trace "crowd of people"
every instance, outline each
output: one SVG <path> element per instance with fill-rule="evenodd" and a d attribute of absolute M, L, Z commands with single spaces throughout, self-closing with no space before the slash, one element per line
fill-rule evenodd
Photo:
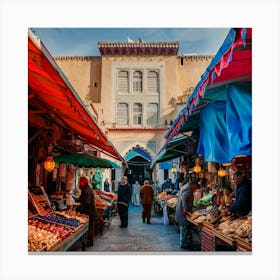
<path fill-rule="evenodd" d="M 128 210 L 130 204 L 137 207 L 142 206 L 142 211 L 141 215 L 143 223 L 151 224 L 151 215 L 154 199 L 160 192 L 165 192 L 170 194 L 178 192 L 178 201 L 176 207 L 175 220 L 178 222 L 180 231 L 180 247 L 183 249 L 192 249 L 189 225 L 186 215 L 187 213 L 191 214 L 193 211 L 194 191 L 199 187 L 198 180 L 192 178 L 179 184 L 179 190 L 177 191 L 170 179 L 168 179 L 160 186 L 159 181 L 151 182 L 147 179 L 141 184 L 136 180 L 134 184 L 129 184 L 127 176 L 122 176 L 120 182 L 114 187 L 110 185 L 107 177 L 103 186 L 105 192 L 115 191 L 117 198 L 117 210 L 119 215 L 120 223 L 119 228 L 128 228 Z M 224 206 L 225 213 L 231 213 L 238 217 L 246 216 L 251 210 L 252 206 L 252 201 L 251 184 L 241 172 L 237 171 L 233 175 L 234 186 L 231 195 L 235 198 L 233 204 L 229 206 Z M 92 247 L 94 238 L 94 224 L 97 218 L 97 212 L 95 206 L 94 188 L 86 177 L 81 177 L 79 181 L 79 187 L 81 191 L 79 198 L 80 205 L 77 209 L 78 212 L 89 215 L 88 245 Z"/>

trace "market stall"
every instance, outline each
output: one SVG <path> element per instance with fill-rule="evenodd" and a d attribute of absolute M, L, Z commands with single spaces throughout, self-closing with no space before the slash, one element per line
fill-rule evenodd
<path fill-rule="evenodd" d="M 83 249 L 85 249 L 85 244 L 88 228 L 88 216 L 71 211 L 53 211 L 49 200 L 45 192 L 43 187 L 35 186 L 30 186 L 28 192 L 28 252 L 59 251 L 68 250 L 79 241 L 82 241 Z"/>
<path fill-rule="evenodd" d="M 28 214 L 29 252 L 35 252 L 58 250 L 68 250 L 78 241 L 85 241 L 88 225 L 88 217 L 84 217 L 74 211 L 78 205 L 79 192 L 78 183 L 79 177 L 84 176 L 90 179 L 97 168 L 122 168 L 119 164 L 101 157 L 102 154 L 126 165 L 125 161 L 108 139 L 97 124 L 97 119 L 90 113 L 49 52 L 40 39 L 29 29 L 28 36 L 28 172 L 28 182 L 29 188 L 28 195 L 29 203 Z M 98 232 L 103 232 L 104 215 L 109 216 L 108 206 L 96 222 Z M 69 219 L 78 225 L 69 224 Z"/>
<path fill-rule="evenodd" d="M 224 42 L 202 76 L 186 104 L 173 122 L 165 136 L 166 142 L 154 159 L 153 164 L 172 159 L 180 159 L 180 166 L 184 166 L 184 181 L 199 180 L 200 195 L 195 196 L 194 205 L 197 211 L 192 213 L 198 217 L 186 217 L 192 226 L 196 241 L 202 251 L 228 250 L 251 251 L 252 232 L 251 223 L 251 214 L 243 220 L 237 220 L 233 217 L 225 223 L 223 214 L 220 207 L 229 206 L 230 202 L 229 195 L 225 196 L 226 191 L 231 192 L 234 186 L 232 175 L 239 170 L 250 184 L 252 175 L 251 165 L 252 147 L 252 30 L 248 28 L 231 28 Z M 220 228 L 226 226 L 224 231 Z"/>

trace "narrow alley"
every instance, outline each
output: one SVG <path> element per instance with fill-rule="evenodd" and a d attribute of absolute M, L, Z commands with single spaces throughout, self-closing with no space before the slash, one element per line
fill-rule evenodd
<path fill-rule="evenodd" d="M 86 251 L 95 252 L 107 252 L 133 252 L 137 253 L 146 252 L 155 252 L 159 253 L 178 252 L 186 253 L 186 250 L 180 249 L 179 238 L 179 234 L 173 225 L 164 225 L 162 216 L 152 216 L 150 224 L 143 223 L 141 216 L 142 207 L 137 207 L 130 205 L 129 209 L 128 228 L 119 228 L 120 221 L 118 215 L 112 217 L 111 224 L 103 235 L 97 235 L 94 242 L 94 246 L 86 247 Z M 71 250 L 75 250 L 80 251 L 79 246 Z"/>

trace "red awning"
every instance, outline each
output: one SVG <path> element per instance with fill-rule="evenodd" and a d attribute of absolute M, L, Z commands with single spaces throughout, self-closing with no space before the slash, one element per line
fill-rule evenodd
<path fill-rule="evenodd" d="M 39 98 L 43 103 L 48 104 L 50 110 L 64 122 L 68 128 L 85 140 L 89 144 L 94 146 L 102 152 L 114 158 L 125 162 L 125 161 L 106 137 L 100 129 L 69 82 L 55 62 L 50 54 L 39 38 L 30 32 L 29 31 L 28 44 L 28 85 L 37 98 Z"/>

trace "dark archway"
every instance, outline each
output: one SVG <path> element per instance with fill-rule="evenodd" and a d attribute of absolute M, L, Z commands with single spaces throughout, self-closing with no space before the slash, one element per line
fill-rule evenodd
<path fill-rule="evenodd" d="M 125 174 L 128 178 L 129 183 L 131 184 L 135 183 L 136 179 L 141 184 L 143 184 L 144 180 L 147 179 L 151 181 L 152 181 L 152 169 L 150 168 L 151 160 L 151 156 L 145 151 L 138 146 L 137 147 L 131 150 L 126 154 L 125 159 L 126 159 L 128 164 L 128 168 L 126 169 Z"/>

